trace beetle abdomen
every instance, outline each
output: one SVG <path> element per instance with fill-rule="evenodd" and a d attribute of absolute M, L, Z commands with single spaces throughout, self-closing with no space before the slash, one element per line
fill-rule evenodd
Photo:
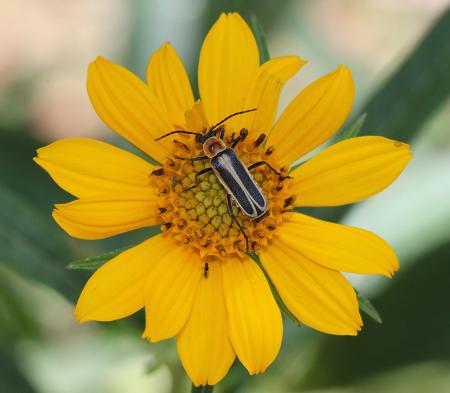
<path fill-rule="evenodd" d="M 233 198 L 244 214 L 252 218 L 256 218 L 262 215 L 267 209 L 267 201 L 263 193 L 256 183 L 248 170 L 236 155 L 233 149 L 228 148 L 219 153 L 211 159 L 211 165 L 220 182 L 226 189 Z"/>

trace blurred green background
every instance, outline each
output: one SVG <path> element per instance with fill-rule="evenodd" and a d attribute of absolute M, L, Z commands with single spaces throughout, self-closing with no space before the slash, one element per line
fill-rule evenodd
<path fill-rule="evenodd" d="M 216 392 L 411 393 L 450 393 L 450 16 L 448 0 L 312 0 L 308 1 L 106 0 L 5 0 L 0 2 L 0 387 L 1 393 L 98 393 L 187 392 L 190 384 L 180 365 L 173 340 L 154 345 L 139 339 L 143 326 L 143 315 L 112 323 L 79 325 L 72 319 L 72 306 L 90 272 L 64 268 L 70 261 L 139 242 L 153 229 L 94 242 L 76 240 L 63 233 L 51 219 L 52 203 L 70 200 L 32 160 L 36 148 L 56 139 L 68 136 L 90 136 L 128 147 L 102 125 L 91 108 L 85 89 L 86 65 L 100 53 L 143 76 L 148 55 L 168 39 L 176 46 L 195 83 L 198 54 L 204 36 L 221 11 L 238 11 L 248 20 L 255 16 L 266 33 L 270 55 L 298 54 L 310 63 L 288 83 L 280 101 L 283 108 L 303 86 L 343 62 L 352 69 L 357 89 L 353 119 L 365 111 L 369 114 L 361 134 L 381 134 L 413 144 L 414 159 L 396 183 L 377 196 L 349 208 L 308 210 L 315 216 L 371 229 L 389 241 L 399 254 L 402 268 L 391 281 L 349 274 L 352 284 L 371 299 L 385 321 L 380 325 L 365 317 L 365 328 L 357 338 L 326 336 L 286 320 L 284 343 L 277 361 L 261 376 L 251 377 L 236 363 Z"/>

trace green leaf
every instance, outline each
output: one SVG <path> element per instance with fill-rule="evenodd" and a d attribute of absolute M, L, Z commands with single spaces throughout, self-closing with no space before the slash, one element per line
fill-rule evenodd
<path fill-rule="evenodd" d="M 18 278 L 8 269 L 0 265 L 0 347 L 9 346 L 25 337 L 29 339 L 35 338 L 39 336 L 39 328 L 37 323 L 27 308 L 27 304 L 24 304 L 23 293 L 23 287 Z"/>
<path fill-rule="evenodd" d="M 84 258 L 70 262 L 66 267 L 67 269 L 76 270 L 80 269 L 91 270 L 95 270 L 111 259 L 120 254 L 124 251 L 132 247 L 133 246 L 125 246 L 127 247 L 122 247 L 105 253 L 97 256 Z"/>
<path fill-rule="evenodd" d="M 2 392 L 17 393 L 36 393 L 36 391 L 27 378 L 22 369 L 24 368 L 23 363 L 13 357 L 14 351 L 10 350 L 6 350 L 0 347 L 0 372 L 1 390 Z"/>
<path fill-rule="evenodd" d="M 262 28 L 256 16 L 252 16 L 250 22 L 250 26 L 252 30 L 256 40 L 258 46 L 261 64 L 265 63 L 266 61 L 270 60 L 270 55 L 267 44 L 266 38 Z"/>
<path fill-rule="evenodd" d="M 70 299 L 74 299 L 81 286 L 81 276 L 66 271 L 61 264 L 63 255 L 67 258 L 73 254 L 62 237 L 62 233 L 51 220 L 50 212 L 39 210 L 25 200 L 22 196 L 5 185 L 1 183 L 0 188 L 0 261 L 9 268 L 23 276 L 40 281 L 57 289 Z"/>
<path fill-rule="evenodd" d="M 208 385 L 204 386 L 200 386 L 196 387 L 193 385 L 192 384 L 192 388 L 191 392 L 194 393 L 212 393 L 214 388 L 214 386 Z"/>
<path fill-rule="evenodd" d="M 342 141 L 347 139 L 356 137 L 359 133 L 366 120 L 367 116 L 367 113 L 363 113 L 345 130 L 336 136 L 334 143 Z"/>
<path fill-rule="evenodd" d="M 450 57 L 450 41 L 449 37 L 450 13 L 450 8 L 448 8 L 425 35 L 423 39 L 389 78 L 370 99 L 365 106 L 364 111 L 370 114 L 365 126 L 365 134 L 382 135 L 409 142 L 419 131 L 421 127 L 449 97 L 450 89 L 450 75 L 449 71 Z"/>
<path fill-rule="evenodd" d="M 356 292 L 360 310 L 377 322 L 381 324 L 383 322 L 379 313 L 368 298 L 362 295 L 357 291 L 355 289 L 355 293 Z"/>

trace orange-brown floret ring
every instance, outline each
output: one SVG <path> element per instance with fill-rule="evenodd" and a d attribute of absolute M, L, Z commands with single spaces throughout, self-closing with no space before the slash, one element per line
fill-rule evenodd
<path fill-rule="evenodd" d="M 197 143 L 193 137 L 181 135 L 174 142 L 173 156 L 167 159 L 162 168 L 153 173 L 152 180 L 158 191 L 160 212 L 163 222 L 162 231 L 171 236 L 180 244 L 195 248 L 203 259 L 209 256 L 223 258 L 232 254 L 242 254 L 247 251 L 245 239 L 237 224 L 232 219 L 227 206 L 227 193 L 213 172 L 200 175 L 196 186 L 196 173 L 211 166 L 208 160 L 192 161 L 191 158 L 204 155 L 203 144 Z M 281 177 L 264 165 L 252 170 L 252 176 L 267 197 L 269 215 L 260 221 L 252 219 L 241 212 L 237 207 L 233 205 L 234 213 L 249 239 L 249 252 L 256 252 L 267 245 L 268 240 L 272 238 L 277 227 L 283 220 L 283 213 L 293 208 L 294 198 L 289 191 L 290 177 Z M 272 159 L 273 147 L 262 147 L 265 136 L 261 136 L 238 143 L 234 149 L 241 161 L 247 166 L 260 161 L 266 161 L 279 172 L 285 173 L 287 169 Z M 229 138 L 225 137 L 226 146 L 230 146 L 234 140 L 234 133 Z"/>

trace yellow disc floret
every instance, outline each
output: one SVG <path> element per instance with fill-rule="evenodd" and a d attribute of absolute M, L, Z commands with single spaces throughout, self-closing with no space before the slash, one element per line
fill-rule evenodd
<path fill-rule="evenodd" d="M 172 235 L 177 242 L 198 250 L 202 258 L 209 256 L 225 257 L 230 254 L 256 252 L 267 245 L 267 241 L 271 239 L 277 227 L 283 219 L 283 212 L 292 209 L 294 198 L 288 191 L 290 179 L 286 174 L 286 169 L 271 159 L 274 147 L 263 147 L 264 134 L 255 139 L 248 138 L 244 142 L 240 142 L 234 149 L 240 160 L 247 166 L 260 161 L 266 161 L 283 175 L 277 174 L 264 165 L 251 170 L 253 178 L 262 190 L 268 201 L 268 215 L 259 221 L 246 216 L 233 204 L 233 212 L 248 238 L 249 249 L 247 250 L 245 237 L 230 213 L 227 204 L 227 192 L 212 171 L 201 175 L 196 179 L 196 173 L 210 167 L 209 160 L 193 161 L 192 158 L 204 155 L 201 144 L 192 137 L 180 135 L 173 141 L 173 156 L 167 159 L 162 168 L 153 172 L 152 177 L 160 198 L 159 205 L 163 222 L 162 231 Z M 228 146 L 234 141 L 234 134 L 227 132 L 232 135 L 224 140 Z"/>

